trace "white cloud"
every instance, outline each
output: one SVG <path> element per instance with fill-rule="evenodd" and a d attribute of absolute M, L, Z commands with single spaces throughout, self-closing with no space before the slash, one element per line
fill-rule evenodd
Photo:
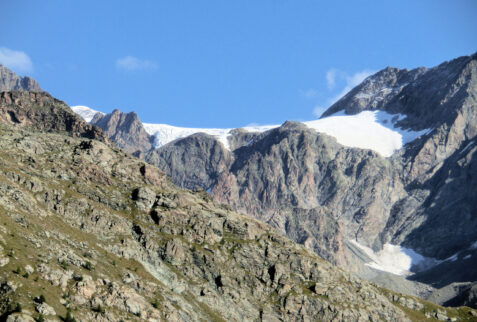
<path fill-rule="evenodd" d="M 300 90 L 300 94 L 304 97 L 309 99 L 315 97 L 318 93 L 319 92 L 315 89 L 312 88 L 305 90 Z"/>
<path fill-rule="evenodd" d="M 318 118 L 322 117 L 321 116 L 327 109 L 326 107 L 320 106 L 316 105 L 313 111 L 313 115 Z"/>
<path fill-rule="evenodd" d="M 21 51 L 12 50 L 5 47 L 0 47 L 0 63 L 9 68 L 17 72 L 22 73 L 33 72 L 33 64 L 31 60 L 27 54 Z"/>
<path fill-rule="evenodd" d="M 345 95 L 352 89 L 363 81 L 369 76 L 375 73 L 375 71 L 369 70 L 364 70 L 351 75 L 344 74 L 344 78 L 346 83 L 345 87 L 343 88 L 341 92 L 328 100 L 329 105 L 331 105 L 337 101 Z"/>
<path fill-rule="evenodd" d="M 332 90 L 334 88 L 335 84 L 335 82 L 337 74 L 337 70 L 333 69 L 331 69 L 327 71 L 326 76 L 328 90 Z"/>
<path fill-rule="evenodd" d="M 325 100 L 325 102 L 319 104 L 314 107 L 313 111 L 313 115 L 318 118 L 332 105 L 340 99 L 356 86 L 362 82 L 369 76 L 375 73 L 375 71 L 367 69 L 357 72 L 351 75 L 345 72 L 335 69 L 329 69 L 326 73 L 326 79 L 328 90 L 330 91 L 340 85 L 344 85 L 341 91 Z M 305 97 L 306 91 L 300 91 Z M 330 93 L 337 92 L 337 90 Z"/>
<path fill-rule="evenodd" d="M 120 70 L 129 71 L 150 70 L 154 70 L 158 68 L 157 63 L 153 61 L 149 60 L 142 60 L 132 56 L 125 56 L 127 57 L 120 58 L 116 60 L 116 68 Z"/>

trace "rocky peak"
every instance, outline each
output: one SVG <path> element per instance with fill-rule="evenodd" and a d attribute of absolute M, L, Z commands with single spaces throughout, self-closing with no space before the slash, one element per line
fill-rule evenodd
<path fill-rule="evenodd" d="M 477 73 L 476 54 L 469 56 L 463 56 L 431 68 L 422 67 L 411 70 L 388 67 L 369 77 L 328 109 L 321 117 L 326 117 L 343 110 L 347 114 L 356 114 L 365 110 L 382 110 L 394 114 L 402 114 L 408 117 L 397 124 L 403 127 L 418 130 L 437 127 L 455 117 L 457 111 L 468 97 L 469 89 L 473 87 Z"/>
<path fill-rule="evenodd" d="M 39 130 L 49 132 L 68 132 L 70 135 L 90 138 L 104 141 L 106 139 L 101 130 L 87 123 L 73 112 L 65 103 L 52 97 L 52 96 L 45 92 L 11 91 L 0 93 L 0 123 L 21 127 L 33 128 Z"/>
<path fill-rule="evenodd" d="M 0 91 L 24 90 L 27 91 L 42 91 L 39 85 L 35 80 L 28 76 L 22 77 L 16 74 L 12 71 L 6 67 L 0 64 Z"/>
<path fill-rule="evenodd" d="M 154 138 L 146 132 L 138 116 L 135 112 L 124 113 L 117 109 L 116 109 L 111 113 L 104 115 L 97 113 L 90 123 L 97 126 L 103 130 L 107 136 L 119 146 L 128 152 L 138 154 L 150 151 L 153 147 Z"/>

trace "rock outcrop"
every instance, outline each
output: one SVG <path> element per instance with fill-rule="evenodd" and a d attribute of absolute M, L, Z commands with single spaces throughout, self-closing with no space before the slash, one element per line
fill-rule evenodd
<path fill-rule="evenodd" d="M 102 140 L 107 140 L 103 132 L 99 129 L 85 122 L 78 116 L 63 102 L 54 98 L 45 92 L 10 91 L 12 92 L 0 92 L 0 123 L 11 125 L 15 127 L 22 127 L 33 128 L 40 131 L 51 132 L 61 131 L 72 135 L 93 139 Z"/>

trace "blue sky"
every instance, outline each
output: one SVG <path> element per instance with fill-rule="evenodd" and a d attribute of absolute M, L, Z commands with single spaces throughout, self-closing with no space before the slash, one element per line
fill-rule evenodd
<path fill-rule="evenodd" d="M 71 105 L 85 105 L 106 112 L 116 108 L 125 111 L 135 110 L 144 122 L 200 127 L 238 127 L 253 123 L 274 124 L 290 120 L 309 120 L 315 118 L 315 114 L 372 72 L 390 66 L 404 68 L 429 67 L 459 56 L 472 54 L 477 51 L 477 1 L 470 0 L 370 1 L 143 1 L 36 1 L 0 1 L 0 63 L 8 65 L 18 73 L 31 75 L 51 94 Z"/>

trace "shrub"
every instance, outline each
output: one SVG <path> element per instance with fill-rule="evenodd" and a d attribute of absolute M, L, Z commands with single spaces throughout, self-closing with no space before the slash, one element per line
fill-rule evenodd
<path fill-rule="evenodd" d="M 65 318 L 62 320 L 65 322 L 76 322 L 76 320 L 71 314 L 71 312 L 70 308 L 68 308 L 66 314 Z"/>
<path fill-rule="evenodd" d="M 60 263 L 60 266 L 64 269 L 66 270 L 68 268 L 69 264 L 69 263 L 65 261 L 67 260 L 62 260 Z"/>
<path fill-rule="evenodd" d="M 83 264 L 83 268 L 88 269 L 86 270 L 92 271 L 93 269 L 93 264 L 92 266 L 91 262 L 87 261 Z"/>

